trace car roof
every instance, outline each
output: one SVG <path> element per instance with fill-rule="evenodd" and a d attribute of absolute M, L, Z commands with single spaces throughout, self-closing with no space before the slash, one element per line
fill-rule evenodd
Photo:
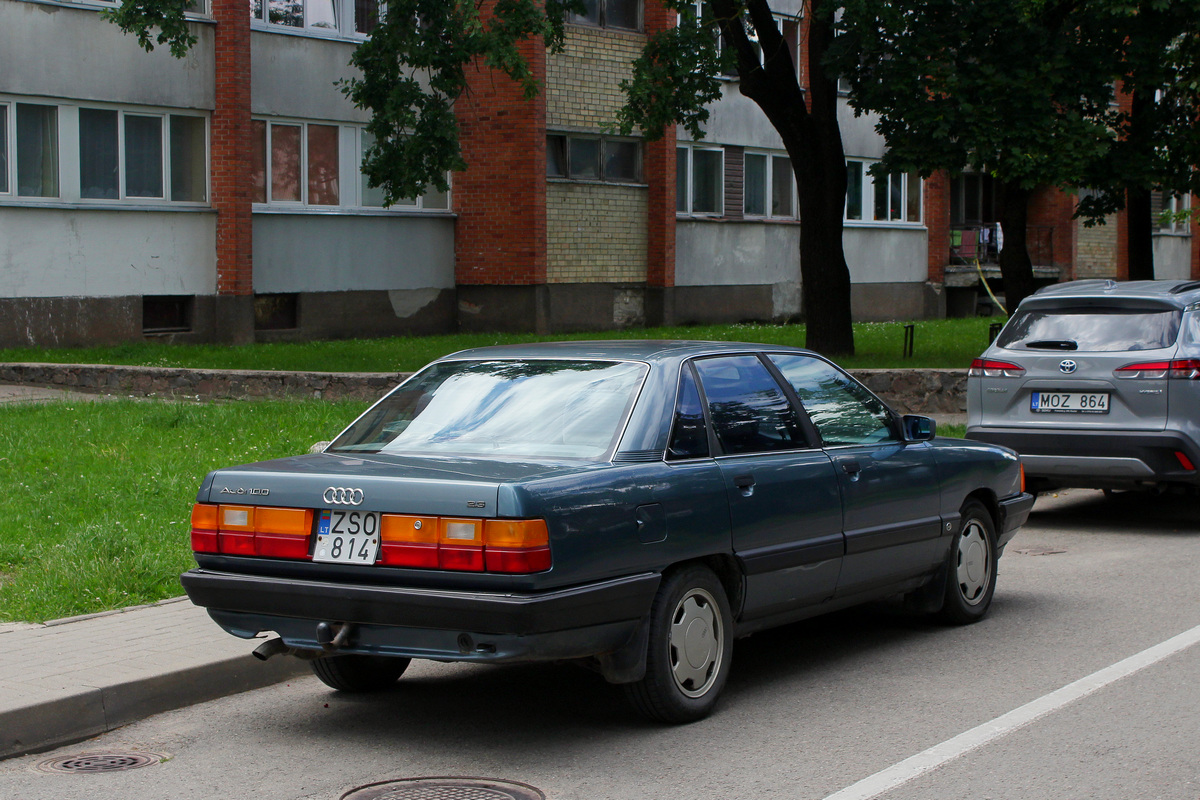
<path fill-rule="evenodd" d="M 1200 300 L 1200 281 L 1181 280 L 1125 281 L 1093 279 L 1067 282 L 1044 287 L 1023 301 L 1021 305 L 1043 305 L 1042 301 L 1084 299 L 1146 300 L 1180 307 L 1184 307 Z"/>
<path fill-rule="evenodd" d="M 804 349 L 787 346 L 734 342 L 628 339 L 544 342 L 494 346 L 469 349 L 450 354 L 439 360 L 453 360 L 491 358 L 540 358 L 633 360 L 651 362 L 676 361 L 696 356 L 751 352 L 780 352 L 811 353 Z"/>

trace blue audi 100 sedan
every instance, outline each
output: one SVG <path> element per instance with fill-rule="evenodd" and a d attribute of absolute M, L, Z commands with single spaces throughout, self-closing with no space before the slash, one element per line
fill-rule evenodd
<path fill-rule="evenodd" d="M 413 658 L 484 662 L 579 660 L 625 687 L 636 709 L 666 723 L 696 720 L 710 713 L 729 675 L 733 639 L 762 629 L 894 594 L 953 623 L 974 623 L 986 614 L 995 589 L 996 562 L 1032 506 L 1017 455 L 1004 447 L 936 437 L 929 418 L 898 415 L 848 374 L 817 354 L 800 349 L 734 343 L 612 340 L 469 349 L 435 361 L 390 392 L 339 435 L 323 452 L 218 470 L 205 477 L 192 513 L 191 541 L 198 567 L 182 576 L 188 595 L 228 632 L 245 638 L 276 632 L 256 653 L 262 658 L 283 653 L 306 658 L 326 685 L 347 692 L 380 690 L 394 683 Z"/>

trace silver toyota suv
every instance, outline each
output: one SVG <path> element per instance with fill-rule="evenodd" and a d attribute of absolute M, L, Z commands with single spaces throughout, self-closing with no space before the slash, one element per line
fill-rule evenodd
<path fill-rule="evenodd" d="M 1061 487 L 1132 489 L 1200 488 L 1200 282 L 1083 280 L 1046 287 L 1023 301 L 992 344 L 971 365 L 968 380 L 967 438 L 1007 446 L 1020 452 L 1031 492 Z"/>

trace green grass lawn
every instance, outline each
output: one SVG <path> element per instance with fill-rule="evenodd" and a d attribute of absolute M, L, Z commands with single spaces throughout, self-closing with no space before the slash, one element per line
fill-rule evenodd
<path fill-rule="evenodd" d="M 445 354 L 470 347 L 537 341 L 636 338 L 741 341 L 803 346 L 806 338 L 803 325 L 738 324 L 628 330 L 539 336 L 532 334 L 468 334 L 236 346 L 139 343 L 101 348 L 44 349 L 36 348 L 0 349 L 0 362 L 95 363 L 203 368 L 375 372 L 412 371 Z M 920 367 L 965 368 L 987 345 L 989 324 L 1000 321 L 999 317 L 917 321 L 914 332 L 914 357 L 903 359 L 904 323 L 860 323 L 855 326 L 856 356 L 836 360 L 847 368 Z"/>
<path fill-rule="evenodd" d="M 5 487 L 0 544 L 0 621 L 38 621 L 156 601 L 181 594 L 178 575 L 193 565 L 189 536 L 190 511 L 200 482 L 207 472 L 218 467 L 306 452 L 315 441 L 330 438 L 366 407 L 363 402 L 275 401 L 200 404 L 117 400 L 102 402 L 62 402 L 0 405 L 0 486 Z"/>

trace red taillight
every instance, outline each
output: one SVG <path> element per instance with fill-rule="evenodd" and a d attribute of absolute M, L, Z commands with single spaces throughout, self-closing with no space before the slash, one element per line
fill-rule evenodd
<path fill-rule="evenodd" d="M 380 518 L 380 564 L 388 566 L 482 572 L 527 573 L 549 570 L 552 565 L 548 531 L 545 520 L 491 520 L 410 516 L 384 513 Z M 314 511 L 307 509 L 197 504 L 193 507 L 191 539 L 194 552 L 293 559 L 309 559 Z"/>
<path fill-rule="evenodd" d="M 968 377 L 1011 378 L 1018 378 L 1024 375 L 1025 369 L 1018 365 L 1008 362 L 978 358 L 973 360 L 968 372 Z"/>
<path fill-rule="evenodd" d="M 1176 451 L 1175 454 L 1176 458 L 1184 469 L 1190 471 L 1194 471 L 1195 467 L 1186 454 L 1181 451 Z"/>
<path fill-rule="evenodd" d="M 1165 361 L 1139 362 L 1123 366 L 1113 371 L 1114 378 L 1122 379 L 1155 379 L 1200 380 L 1200 360 L 1191 359 Z"/>

